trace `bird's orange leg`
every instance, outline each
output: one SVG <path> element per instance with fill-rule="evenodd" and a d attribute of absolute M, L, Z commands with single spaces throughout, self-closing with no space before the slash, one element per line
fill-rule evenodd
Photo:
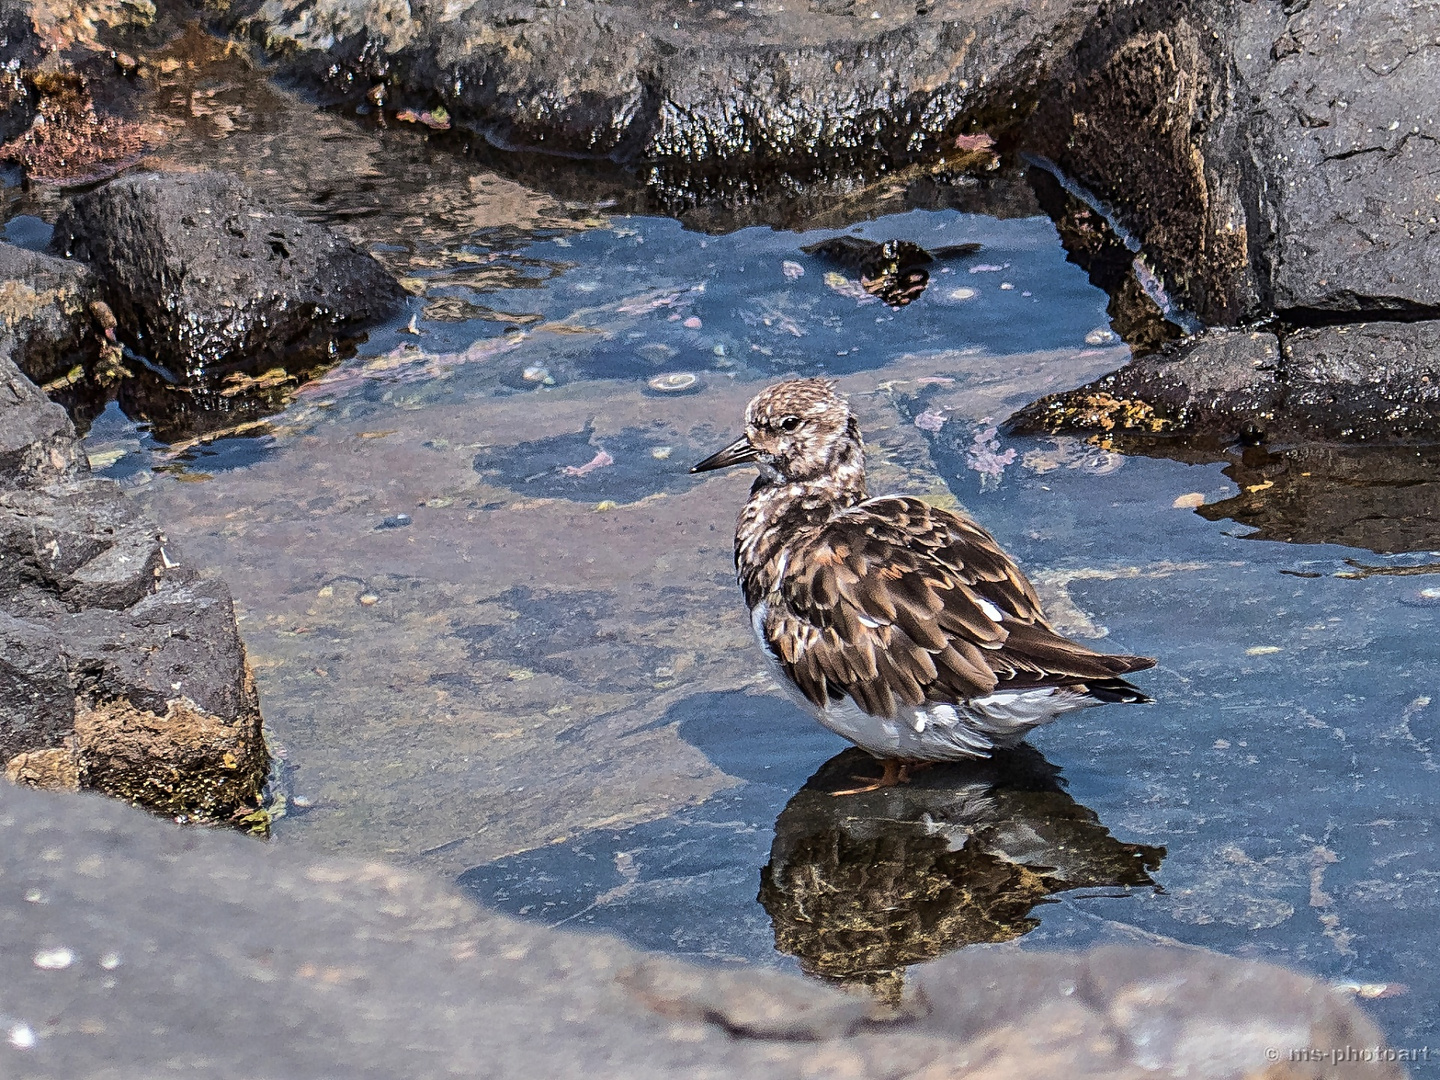
<path fill-rule="evenodd" d="M 831 792 L 833 797 L 868 793 L 887 788 L 898 786 L 909 780 L 911 772 L 928 767 L 935 763 L 927 761 L 904 761 L 892 758 L 881 759 L 883 772 L 880 778 L 866 782 L 860 787 Z M 854 777 L 855 780 L 864 780 L 860 777 Z"/>

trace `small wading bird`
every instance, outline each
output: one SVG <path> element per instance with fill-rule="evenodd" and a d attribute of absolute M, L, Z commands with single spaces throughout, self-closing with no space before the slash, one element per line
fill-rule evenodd
<path fill-rule="evenodd" d="M 690 470 L 699 473 L 752 462 L 760 471 L 737 525 L 735 555 L 738 579 L 751 613 L 752 627 L 780 682 L 821 724 L 882 760 L 883 777 L 851 794 L 899 784 L 920 763 L 989 757 L 993 749 L 1014 747 L 1033 729 L 1075 709 L 1112 702 L 1149 702 L 1149 698 L 1121 676 L 1155 665 L 1146 657 L 1100 654 L 1055 633 L 1046 622 L 1032 584 L 987 532 L 969 519 L 906 496 L 867 497 L 860 426 L 829 380 L 810 378 L 781 382 L 759 393 L 746 408 L 746 434 Z"/>

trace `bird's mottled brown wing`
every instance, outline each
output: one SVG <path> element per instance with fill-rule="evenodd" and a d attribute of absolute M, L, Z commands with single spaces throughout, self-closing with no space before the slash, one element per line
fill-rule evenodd
<path fill-rule="evenodd" d="M 915 499 L 897 497 L 871 500 L 837 517 L 791 555 L 761 626 L 767 644 L 798 687 L 816 706 L 849 695 L 871 715 L 893 717 L 899 704 L 963 700 L 988 694 L 1003 686 L 1017 689 L 1111 679 L 1153 664 L 1144 658 L 1098 654 L 1053 632 L 1045 621 L 1034 588 L 991 536 L 974 523 Z"/>

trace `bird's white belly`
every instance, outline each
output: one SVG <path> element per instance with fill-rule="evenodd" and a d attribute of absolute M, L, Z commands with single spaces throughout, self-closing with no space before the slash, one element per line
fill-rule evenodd
<path fill-rule="evenodd" d="M 818 708 L 798 689 L 767 645 L 762 630 L 768 606 L 763 602 L 752 610 L 752 628 L 778 684 L 800 707 L 815 717 L 823 726 L 878 757 L 937 761 L 988 757 L 995 748 L 1010 748 L 1020 743 L 1030 731 L 1076 709 L 1100 703 L 1089 696 L 1053 688 L 998 692 L 956 703 L 929 703 L 919 706 L 900 705 L 894 718 L 877 717 L 866 712 L 849 696 Z"/>

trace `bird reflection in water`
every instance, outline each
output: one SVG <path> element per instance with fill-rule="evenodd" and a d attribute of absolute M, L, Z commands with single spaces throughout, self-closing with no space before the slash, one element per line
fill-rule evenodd
<path fill-rule="evenodd" d="M 928 264 L 965 257 L 981 251 L 980 243 L 968 243 L 943 247 L 930 251 L 910 241 L 894 240 L 881 243 L 847 235 L 832 238 L 801 248 L 804 253 L 820 257 L 845 268 L 859 273 L 861 285 L 865 291 L 897 309 L 911 303 L 925 291 L 929 280 Z"/>
<path fill-rule="evenodd" d="M 789 802 L 777 820 L 769 864 L 762 870 L 759 900 L 771 918 L 777 950 L 797 956 L 804 972 L 840 984 L 869 988 L 883 1001 L 899 1003 L 905 968 L 969 944 L 1001 942 L 1022 936 L 1040 923 L 1029 913 L 1053 894 L 1080 888 L 1155 886 L 1151 875 L 1165 855 L 1165 848 L 1124 843 L 1111 836 L 1092 811 L 1074 801 L 1063 789 L 1058 770 L 1033 748 L 1023 746 L 985 761 L 930 767 L 905 785 L 836 799 L 830 792 L 850 785 L 869 760 L 863 752 L 850 749 L 829 760 Z"/>

